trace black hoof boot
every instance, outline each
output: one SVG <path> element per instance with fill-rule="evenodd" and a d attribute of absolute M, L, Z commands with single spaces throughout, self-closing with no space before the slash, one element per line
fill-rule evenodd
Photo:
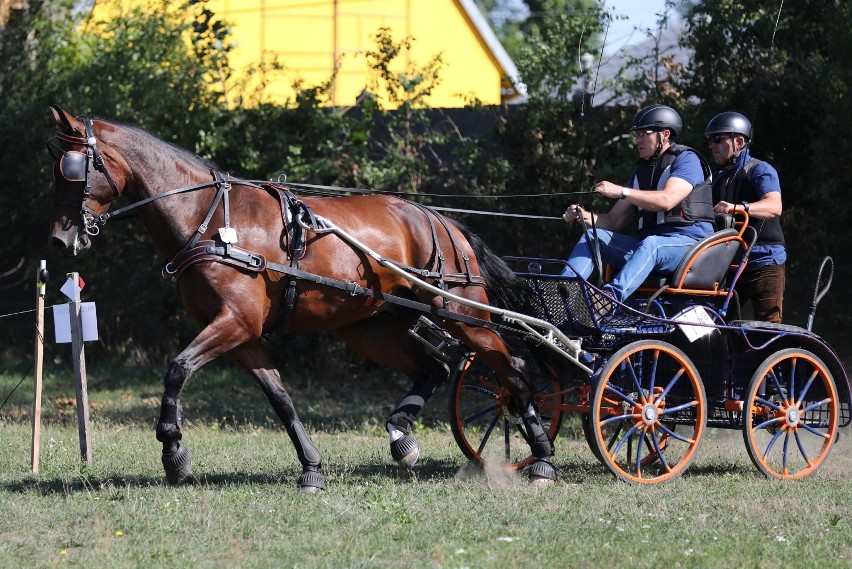
<path fill-rule="evenodd" d="M 540 459 L 533 462 L 530 467 L 528 473 L 530 482 L 532 485 L 541 486 L 549 485 L 555 481 L 557 477 L 555 468 L 549 461 Z"/>
<path fill-rule="evenodd" d="M 325 480 L 323 475 L 319 471 L 313 470 L 306 470 L 301 475 L 298 482 L 301 493 L 314 493 L 325 490 Z"/>
<path fill-rule="evenodd" d="M 166 482 L 170 485 L 178 485 L 185 481 L 191 474 L 191 469 L 192 455 L 187 446 L 178 443 L 177 449 L 173 452 L 168 454 L 164 453 L 162 456 L 162 461 L 165 472 Z"/>
<path fill-rule="evenodd" d="M 412 469 L 419 458 L 420 453 L 420 449 L 418 441 L 410 435 L 404 435 L 404 436 L 390 443 L 390 448 L 393 460 L 397 462 L 401 469 L 408 471 Z"/>

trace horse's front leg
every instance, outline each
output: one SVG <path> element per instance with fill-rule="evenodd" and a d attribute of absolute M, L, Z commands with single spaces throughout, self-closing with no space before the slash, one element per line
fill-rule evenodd
<path fill-rule="evenodd" d="M 192 456 L 188 447 L 180 443 L 182 436 L 181 430 L 183 418 L 183 410 L 180 404 L 179 398 L 184 385 L 194 370 L 189 369 L 180 363 L 180 356 L 175 361 L 171 362 L 164 379 L 165 389 L 161 404 L 160 416 L 156 428 L 156 439 L 162 443 L 162 461 L 167 483 L 174 485 L 179 484 L 188 478 L 191 474 L 191 466 Z"/>
<path fill-rule="evenodd" d="M 186 480 L 191 474 L 191 463 L 192 457 L 188 447 L 181 443 L 182 435 L 181 431 L 183 412 L 180 402 L 180 397 L 186 383 L 198 369 L 221 354 L 249 340 L 251 335 L 231 313 L 226 312 L 215 318 L 170 364 L 164 379 L 164 394 L 162 399 L 159 419 L 156 428 L 156 439 L 162 443 L 162 461 L 165 472 L 166 480 L 169 484 L 178 484 Z"/>
<path fill-rule="evenodd" d="M 248 371 L 258 382 L 284 425 L 297 453 L 298 458 L 302 466 L 302 473 L 298 481 L 301 492 L 314 492 L 325 489 L 325 480 L 321 470 L 322 457 L 308 435 L 295 410 L 292 400 L 284 387 L 279 373 L 272 365 L 267 352 L 257 339 L 235 348 L 229 355 L 244 369 Z"/>

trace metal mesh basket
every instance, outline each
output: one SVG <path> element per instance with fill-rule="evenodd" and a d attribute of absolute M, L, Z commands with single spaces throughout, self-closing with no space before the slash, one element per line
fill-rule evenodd
<path fill-rule="evenodd" d="M 635 310 L 616 301 L 600 290 L 583 280 L 559 278 L 544 275 L 540 276 L 526 276 L 531 288 L 537 293 L 538 303 L 531 299 L 531 304 L 536 312 L 533 316 L 546 320 L 567 333 L 588 334 L 597 332 L 608 333 L 623 333 L 627 332 L 660 333 L 670 330 L 670 326 L 659 319 Z"/>

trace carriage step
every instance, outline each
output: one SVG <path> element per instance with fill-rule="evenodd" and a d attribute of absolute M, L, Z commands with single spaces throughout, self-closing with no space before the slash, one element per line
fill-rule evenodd
<path fill-rule="evenodd" d="M 459 348 L 460 342 L 445 330 L 430 320 L 426 316 L 421 315 L 418 320 L 407 332 L 425 347 L 428 353 L 439 360 L 449 364 L 455 363 L 462 354 Z"/>

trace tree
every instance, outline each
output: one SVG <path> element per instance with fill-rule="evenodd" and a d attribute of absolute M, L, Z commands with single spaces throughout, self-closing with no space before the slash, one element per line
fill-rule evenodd
<path fill-rule="evenodd" d="M 852 168 L 849 164 L 848 124 L 852 116 L 852 102 L 847 95 L 852 84 L 850 4 L 844 1 L 803 0 L 793 3 L 769 3 L 759 0 L 718 0 L 696 2 L 687 13 L 687 28 L 683 43 L 694 50 L 691 68 L 683 80 L 684 95 L 695 100 L 695 120 L 701 125 L 722 110 L 736 110 L 751 118 L 755 133 L 752 147 L 753 155 L 769 160 L 779 170 L 785 209 L 782 220 L 787 239 L 788 255 L 785 321 L 804 323 L 816 269 L 822 256 L 830 254 L 838 261 L 835 282 L 846 282 L 852 272 L 846 252 L 852 244 L 847 227 L 850 211 L 848 189 L 852 183 Z M 842 309 L 822 311 L 827 330 L 848 330 L 850 319 L 849 301 L 834 293 L 825 302 Z"/>
<path fill-rule="evenodd" d="M 54 102 L 77 114 L 95 112 L 143 126 L 180 145 L 193 148 L 199 132 L 209 128 L 224 109 L 224 85 L 211 89 L 223 73 L 223 29 L 195 2 L 164 1 L 157 9 L 146 11 L 138 7 L 103 22 L 94 21 L 86 12 L 78 11 L 71 0 L 29 1 L 0 33 L 0 57 L 4 71 L 0 83 L 0 117 L 3 123 L 0 176 L 7 181 L 0 195 L 6 244 L 0 253 L 0 272 L 24 259 L 19 272 L 3 280 L 4 306 L 24 306 L 31 300 L 30 275 L 39 258 L 47 258 L 54 279 L 72 270 L 89 277 L 88 293 L 102 305 L 100 329 L 114 355 L 128 354 L 138 350 L 138 341 L 143 338 L 158 350 L 168 351 L 188 325 L 166 283 L 150 277 L 158 274 L 162 261 L 142 232 L 115 224 L 105 227 L 89 257 L 71 261 L 50 254 L 45 232 L 53 200 L 50 169 L 53 164 L 44 149 L 44 141 L 55 135 L 55 128 L 49 119 L 48 106 Z M 27 338 L 13 328 L 4 330 L 4 347 L 14 353 Z M 100 350 L 94 345 L 90 353 L 96 358 Z"/>

